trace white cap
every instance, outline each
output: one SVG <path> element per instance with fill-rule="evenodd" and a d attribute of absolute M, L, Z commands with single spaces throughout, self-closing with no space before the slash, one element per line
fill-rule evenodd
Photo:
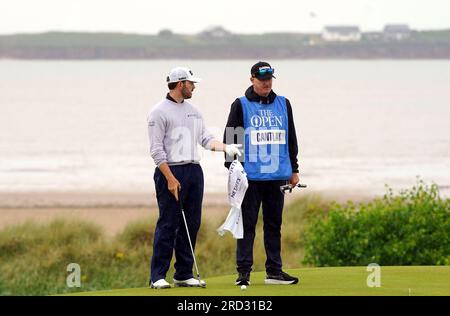
<path fill-rule="evenodd" d="M 183 67 L 176 67 L 171 70 L 168 77 L 166 78 L 167 83 L 173 83 L 186 80 L 189 81 L 196 83 L 201 81 L 201 79 L 197 77 L 195 77 L 190 69 Z"/>

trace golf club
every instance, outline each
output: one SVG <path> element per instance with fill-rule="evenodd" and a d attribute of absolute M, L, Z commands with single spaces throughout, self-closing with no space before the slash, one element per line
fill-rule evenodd
<path fill-rule="evenodd" d="M 203 288 L 207 286 L 201 282 L 200 275 L 194 251 L 191 240 L 184 210 L 181 197 L 181 192 L 179 188 L 178 189 L 178 195 L 179 203 L 184 222 L 188 239 L 191 250 L 192 256 L 194 261 L 194 265 L 196 270 L 197 275 L 197 279 L 199 283 L 199 285 Z"/>
<path fill-rule="evenodd" d="M 306 188 L 308 186 L 305 184 L 298 184 L 294 186 L 289 185 L 291 184 L 288 184 L 280 186 L 280 191 L 284 194 L 287 192 L 285 191 L 289 191 L 289 193 L 292 193 L 292 190 L 296 187 L 302 188 Z"/>

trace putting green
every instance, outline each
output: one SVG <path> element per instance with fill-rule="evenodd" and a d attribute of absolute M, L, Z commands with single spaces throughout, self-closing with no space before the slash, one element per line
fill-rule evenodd
<path fill-rule="evenodd" d="M 371 273 L 367 271 L 365 267 L 310 268 L 295 269 L 285 270 L 289 273 L 301 277 L 298 285 L 264 285 L 265 272 L 255 272 L 251 274 L 251 285 L 244 291 L 234 284 L 236 276 L 232 275 L 219 277 L 206 278 L 207 288 L 175 288 L 158 290 L 146 288 L 135 288 L 104 291 L 73 293 L 69 295 L 105 296 L 242 296 L 277 296 L 284 295 L 288 296 L 355 295 L 380 296 L 384 295 L 395 296 L 450 295 L 450 266 L 395 266 L 391 267 L 381 267 L 381 287 L 367 287 L 367 279 Z"/>

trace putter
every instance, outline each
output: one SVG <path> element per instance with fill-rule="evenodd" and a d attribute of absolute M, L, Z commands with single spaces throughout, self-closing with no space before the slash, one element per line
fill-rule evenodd
<path fill-rule="evenodd" d="M 182 215 L 184 221 L 185 227 L 191 250 L 192 256 L 194 261 L 194 265 L 196 270 L 197 275 L 197 279 L 200 285 L 200 287 L 205 288 L 206 286 L 206 284 L 202 284 L 200 277 L 200 275 L 194 251 L 191 240 L 184 210 L 181 197 L 181 192 L 179 188 L 178 189 L 178 195 L 179 203 Z"/>
<path fill-rule="evenodd" d="M 292 193 L 292 190 L 296 187 L 302 188 L 306 188 L 308 186 L 305 184 L 298 184 L 294 186 L 289 185 L 291 184 L 288 184 L 280 186 L 280 191 L 284 194 L 287 192 L 285 191 L 289 191 L 289 193 Z"/>

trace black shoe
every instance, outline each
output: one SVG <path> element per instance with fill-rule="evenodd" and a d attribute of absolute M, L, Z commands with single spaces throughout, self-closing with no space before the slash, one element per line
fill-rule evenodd
<path fill-rule="evenodd" d="M 293 284 L 297 284 L 299 280 L 297 277 L 290 276 L 290 275 L 282 271 L 279 271 L 281 272 L 271 274 L 267 274 L 265 281 L 265 284 L 280 284 L 284 285 Z"/>
<path fill-rule="evenodd" d="M 235 285 L 239 285 L 240 286 L 245 285 L 247 286 L 251 284 L 250 281 L 250 274 L 249 272 L 243 273 L 240 272 L 238 278 L 236 280 Z"/>

